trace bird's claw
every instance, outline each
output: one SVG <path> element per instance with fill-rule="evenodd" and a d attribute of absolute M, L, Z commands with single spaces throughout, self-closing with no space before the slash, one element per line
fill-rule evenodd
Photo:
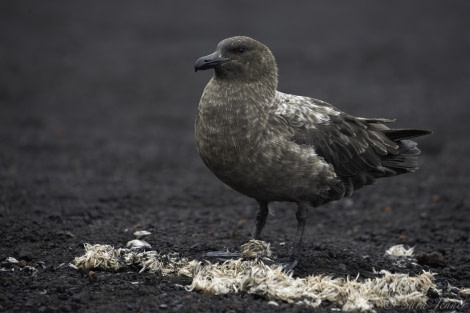
<path fill-rule="evenodd" d="M 290 272 L 294 271 L 295 267 L 298 265 L 298 261 L 299 260 L 295 259 L 291 261 L 290 262 L 281 264 L 284 269 L 285 272 Z"/>
<path fill-rule="evenodd" d="M 265 258 L 264 257 L 263 261 L 267 266 L 274 265 L 281 266 L 286 273 L 294 271 L 295 268 L 298 264 L 298 259 L 286 258 L 282 258 L 274 260 Z"/>
<path fill-rule="evenodd" d="M 209 257 L 219 258 L 220 260 L 224 261 L 228 259 L 235 258 L 240 256 L 240 253 L 238 252 L 220 251 L 211 251 L 206 253 L 206 256 Z"/>

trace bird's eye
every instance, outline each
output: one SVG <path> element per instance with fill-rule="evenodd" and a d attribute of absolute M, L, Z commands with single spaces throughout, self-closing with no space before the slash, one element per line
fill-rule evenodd
<path fill-rule="evenodd" d="M 239 53 L 244 53 L 245 52 L 245 48 L 241 47 L 237 48 L 234 50 Z"/>

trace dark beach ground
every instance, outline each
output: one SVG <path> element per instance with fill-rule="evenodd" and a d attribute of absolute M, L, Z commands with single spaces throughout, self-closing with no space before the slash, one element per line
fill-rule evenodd
<path fill-rule="evenodd" d="M 383 180 L 356 193 L 351 199 L 323 206 L 312 212 L 306 231 L 302 260 L 295 275 L 327 274 L 339 277 L 374 277 L 373 271 L 383 269 L 414 274 L 427 270 L 434 272 L 438 287 L 470 287 L 470 193 L 470 139 L 470 3 L 466 1 L 320 2 L 273 5 L 268 1 L 203 2 L 111 1 L 2 1 L 0 10 L 0 311 L 11 312 L 151 312 L 159 310 L 186 312 L 271 312 L 304 311 L 306 307 L 279 302 L 279 306 L 268 305 L 268 300 L 247 294 L 216 296 L 186 291 L 175 284 L 188 285 L 191 279 L 142 273 L 133 268 L 116 273 L 97 271 L 97 282 L 90 282 L 86 271 L 76 271 L 67 265 L 83 252 L 83 242 L 124 246 L 138 229 L 152 232 L 146 239 L 153 248 L 163 252 L 176 251 L 189 258 L 202 260 L 205 252 L 227 248 L 233 251 L 249 239 L 256 203 L 226 187 L 207 170 L 198 156 L 193 139 L 193 121 L 200 95 L 211 74 L 207 72 L 194 74 L 193 63 L 199 57 L 213 51 L 220 40 L 233 35 L 248 35 L 268 44 L 279 62 L 281 91 L 324 99 L 351 114 L 360 116 L 397 118 L 397 126 L 433 129 L 435 134 L 419 140 L 422 152 L 420 172 Z M 275 215 L 268 220 L 264 238 L 280 256 L 286 255 L 295 233 L 295 207 L 278 204 Z M 443 256 L 445 264 L 422 264 L 406 269 L 396 267 L 383 253 L 394 244 L 405 244 L 425 253 L 437 252 Z M 436 311 L 470 310 L 470 298 L 461 298 L 465 303 L 459 307 L 437 307 Z M 434 295 L 422 312 L 434 310 L 442 297 Z M 388 308 L 378 312 L 403 312 L 412 308 Z M 317 311 L 331 311 L 335 306 L 325 302 Z M 20 265 L 6 262 L 7 256 L 22 260 Z"/>

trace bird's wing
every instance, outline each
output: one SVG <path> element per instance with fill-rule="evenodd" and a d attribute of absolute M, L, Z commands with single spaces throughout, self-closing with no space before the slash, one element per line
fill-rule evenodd
<path fill-rule="evenodd" d="M 382 158 L 390 154 L 398 153 L 399 145 L 386 137 L 382 131 L 389 128 L 382 124 L 393 121 L 384 119 L 363 119 L 354 117 L 338 110 L 328 103 L 312 98 L 291 95 L 278 92 L 277 96 L 276 115 L 284 120 L 291 127 L 293 135 L 290 140 L 300 145 L 310 145 L 318 155 L 334 166 L 336 173 L 341 177 L 351 177 L 371 171 L 385 172 L 389 169 L 382 167 Z M 377 123 L 377 127 L 371 126 Z"/>

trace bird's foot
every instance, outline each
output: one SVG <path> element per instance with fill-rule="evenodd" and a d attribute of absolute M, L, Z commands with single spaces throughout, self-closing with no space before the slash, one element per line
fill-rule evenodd
<path fill-rule="evenodd" d="M 274 265 L 281 266 L 285 272 L 292 272 L 298 264 L 298 259 L 293 259 L 289 257 L 287 258 L 283 258 L 273 259 L 275 260 L 265 258 L 263 261 L 266 265 Z"/>
<path fill-rule="evenodd" d="M 294 271 L 295 268 L 298 264 L 298 260 L 296 259 L 290 261 L 281 265 L 283 266 L 285 272 L 290 272 Z"/>
<path fill-rule="evenodd" d="M 236 258 L 240 257 L 240 252 L 231 252 L 227 250 L 228 251 L 211 251 L 206 253 L 206 256 L 209 257 L 217 258 L 221 261 L 225 261 L 229 259 Z"/>

